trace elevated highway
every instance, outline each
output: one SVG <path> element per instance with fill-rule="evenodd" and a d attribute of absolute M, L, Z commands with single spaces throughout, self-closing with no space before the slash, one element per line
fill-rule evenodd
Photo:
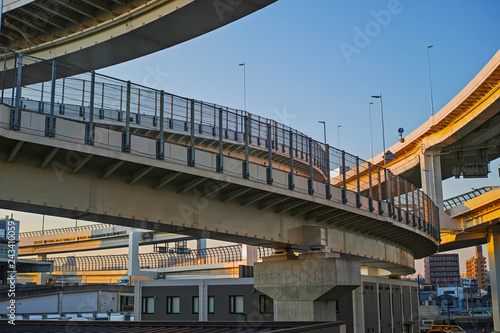
<path fill-rule="evenodd" d="M 444 107 L 423 124 L 405 137 L 403 142 L 399 142 L 388 148 L 396 157 L 386 165 L 393 175 L 399 175 L 411 183 L 423 189 L 443 212 L 442 180 L 452 177 L 486 177 L 489 172 L 489 162 L 500 157 L 500 85 L 500 50 L 493 57 L 468 85 Z M 460 225 L 441 214 L 442 220 L 440 225 L 450 229 L 462 229 Z M 370 160 L 373 166 L 384 166 L 383 152 Z M 355 179 L 353 175 L 347 179 L 351 187 L 355 186 Z M 361 183 L 367 188 L 366 181 Z"/>
<path fill-rule="evenodd" d="M 463 228 L 461 230 L 451 229 L 441 231 L 442 238 L 442 242 L 440 246 L 440 251 L 454 250 L 475 245 L 481 245 L 487 243 L 488 247 L 488 253 L 493 312 L 493 316 L 495 331 L 500 330 L 500 305 L 499 307 L 500 278 L 500 187 L 496 186 L 492 186 L 487 188 L 478 189 L 447 201 L 447 208 L 446 213 Z"/>
<path fill-rule="evenodd" d="M 442 240 L 440 246 L 440 251 L 446 251 L 478 245 L 484 244 L 488 242 L 489 228 L 496 228 L 496 224 L 500 222 L 500 186 L 492 186 L 474 190 L 457 197 L 452 198 L 445 201 L 446 213 L 461 224 L 463 228 L 460 232 L 443 230 L 441 233 Z"/>
<path fill-rule="evenodd" d="M 395 176 L 385 180 L 380 177 L 385 171 L 376 166 L 378 177 L 369 177 L 368 190 L 362 190 L 360 181 L 363 169 L 372 168 L 368 162 L 319 142 L 289 127 L 244 111 L 182 97 L 55 62 L 45 61 L 20 53 L 13 56 L 17 61 L 13 89 L 2 89 L 0 115 L 0 169 L 4 176 L 0 180 L 0 208 L 10 209 L 150 230 L 275 248 L 275 254 L 255 266 L 255 287 L 275 300 L 280 320 L 296 320 L 298 313 L 304 320 L 335 319 L 334 301 L 361 285 L 361 265 L 372 275 L 401 275 L 414 272 L 414 260 L 434 253 L 437 249 L 440 227 L 437 207 L 423 191 Z M 276 289 L 276 274 L 286 277 L 297 273 L 303 276 L 291 282 L 309 281 L 323 289 L 296 287 L 305 292 L 292 294 L 292 300 L 278 288 L 291 289 L 283 283 Z M 404 185 L 404 191 L 393 192 L 381 190 L 394 180 Z M 132 255 L 128 271 L 145 276 L 148 272 L 138 272 L 138 258 Z M 137 249 L 140 235 L 133 231 L 129 238 L 129 249 Z M 347 186 L 347 175 L 356 174 L 357 184 L 354 189 Z M 74 76 L 59 78 L 61 71 L 73 72 Z M 52 78 L 49 82 L 34 83 L 47 76 Z M 310 280 L 311 274 L 321 280 Z"/>
<path fill-rule="evenodd" d="M 256 248 L 252 250 L 250 246 L 238 244 L 237 245 L 200 249 L 189 249 L 181 253 L 174 252 L 170 253 L 146 253 L 138 254 L 138 265 L 142 272 L 149 272 L 151 278 L 167 276 L 170 278 L 177 277 L 181 278 L 196 277 L 216 274 L 220 277 L 234 277 L 239 275 L 239 265 L 253 265 L 250 258 L 256 261 L 261 258 L 272 254 L 272 250 L 268 248 Z M 18 275 L 18 282 L 35 282 L 40 279 L 43 284 L 50 277 L 54 282 L 79 283 L 91 284 L 96 283 L 118 283 L 123 276 L 132 275 L 129 269 L 129 255 L 125 254 L 114 255 L 72 256 L 49 258 L 44 262 L 53 264 L 50 274 L 43 273 L 43 278 L 39 277 L 41 273 L 25 273 Z M 250 251 L 255 251 L 255 257 L 251 256 Z"/>
<path fill-rule="evenodd" d="M 453 167 L 463 162 L 467 163 L 480 162 L 483 156 L 483 163 L 500 157 L 500 139 L 497 135 L 500 131 L 500 50 L 494 56 L 467 86 L 445 106 L 417 129 L 405 137 L 403 142 L 399 142 L 388 149 L 396 156 L 388 165 L 392 172 L 405 177 L 418 185 L 420 170 L 416 167 L 423 161 L 419 160 L 419 153 L 429 157 L 432 152 L 441 159 L 442 180 L 455 176 Z M 374 164 L 383 165 L 383 152 L 372 159 Z M 440 150 L 439 154 L 435 150 Z"/>
<path fill-rule="evenodd" d="M 59 79 L 55 76 L 44 86 L 24 81 L 37 74 L 29 65 L 30 56 L 18 57 L 18 84 L 15 90 L 5 92 L 7 104 L 1 110 L 1 168 L 5 175 L 0 186 L 0 204 L 4 208 L 114 224 L 157 231 L 178 233 L 198 238 L 209 238 L 302 251 L 327 247 L 343 257 L 358 260 L 361 264 L 376 267 L 389 274 L 402 274 L 414 271 L 413 260 L 436 252 L 439 226 L 436 208 L 430 199 L 417 189 L 413 189 L 413 197 L 419 201 L 419 210 L 407 206 L 399 215 L 391 214 L 384 197 L 348 190 L 346 186 L 332 186 L 328 170 L 355 170 L 366 165 L 365 161 L 311 139 L 296 130 L 252 114 L 218 105 L 184 98 L 93 73 L 85 73 L 73 78 Z M 47 62 L 52 71 L 68 67 Z M 374 179 L 372 184 L 374 192 L 384 181 Z M 347 175 L 344 171 L 335 178 L 342 179 Z"/>
<path fill-rule="evenodd" d="M 450 207 L 443 202 L 442 181 L 453 176 L 459 178 L 487 177 L 490 172 L 489 161 L 500 157 L 500 50 L 494 56 L 479 73 L 463 90 L 435 115 L 417 129 L 404 138 L 404 142 L 399 142 L 388 149 L 396 156 L 388 165 L 392 174 L 398 175 L 414 184 L 421 184 L 422 188 L 433 200 L 440 210 L 440 223 L 443 242 L 440 247 L 441 251 L 487 243 L 488 231 L 496 228 L 500 206 L 500 192 L 496 189 L 476 197 L 476 190 L 456 198 L 461 204 Z M 376 165 L 383 165 L 383 153 L 373 158 L 372 162 Z"/>
<path fill-rule="evenodd" d="M 89 70 L 93 70 L 113 65 L 133 59 L 173 46 L 221 27 L 263 8 L 277 0 L 210 1 L 202 0 L 115 0 L 111 1 L 99 0 L 5 0 L 0 45 L 27 54 L 40 58 L 54 60 Z M 7 62 L 7 71 L 14 67 L 13 58 Z M 38 80 L 47 80 L 51 77 L 39 77 Z"/>
<path fill-rule="evenodd" d="M 457 178 L 486 178 L 490 172 L 488 163 L 500 156 L 500 50 L 493 57 L 480 72 L 463 90 L 435 115 L 431 116 L 429 120 L 389 149 L 396 157 L 388 163 L 389 175 L 398 175 L 414 184 L 421 185 L 423 190 L 439 208 L 440 229 L 443 241 L 439 251 L 449 250 L 487 243 L 491 275 L 491 284 L 495 331 L 500 331 L 500 307 L 498 294 L 500 290 L 500 234 L 500 191 L 496 189 L 467 200 L 454 207 L 445 210 L 442 187 L 442 181 L 453 176 Z M 370 161 L 377 166 L 384 165 L 385 151 Z M 386 191 L 399 193 L 401 183 L 395 182 L 397 186 L 388 186 Z M 399 205 L 398 201 L 393 199 L 392 204 Z M 356 180 L 350 176 L 350 184 Z"/>
<path fill-rule="evenodd" d="M 129 247 L 129 234 L 131 229 L 128 227 L 117 226 L 106 224 L 99 224 L 85 226 L 29 232 L 20 233 L 20 238 L 18 256 L 39 255 L 96 250 Z M 178 241 L 192 239 L 191 237 L 169 233 L 155 232 L 148 230 L 138 230 L 142 235 L 138 245 L 146 245 Z"/>

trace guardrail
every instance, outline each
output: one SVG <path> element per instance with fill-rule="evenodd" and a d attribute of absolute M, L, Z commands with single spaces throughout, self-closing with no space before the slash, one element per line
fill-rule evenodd
<path fill-rule="evenodd" d="M 379 166 L 315 140 L 296 130 L 273 120 L 258 116 L 245 111 L 178 96 L 130 82 L 74 67 L 13 52 L 4 48 L 4 54 L 0 102 L 12 106 L 8 128 L 20 131 L 22 111 L 29 111 L 46 115 L 44 136 L 55 137 L 56 120 L 63 118 L 75 120 L 85 124 L 84 144 L 95 145 L 95 130 L 100 127 L 113 128 L 122 131 L 122 147 L 111 147 L 125 152 L 145 155 L 144 152 L 134 151 L 131 146 L 131 130 L 145 130 L 145 136 L 157 141 L 155 158 L 165 160 L 165 143 L 187 146 L 187 164 L 195 167 L 195 151 L 202 150 L 195 145 L 195 138 L 201 138 L 218 144 L 215 172 L 225 173 L 224 159 L 230 155 L 224 151 L 224 144 L 240 145 L 242 156 L 242 178 L 258 180 L 250 174 L 250 165 L 257 163 L 249 160 L 250 154 L 258 153 L 266 162 L 257 165 L 266 167 L 266 183 L 274 185 L 283 185 L 292 190 L 297 190 L 296 183 L 306 179 L 306 191 L 311 195 L 322 195 L 328 199 L 332 198 L 332 186 L 341 189 L 341 202 L 382 214 L 387 213 L 390 217 L 427 233 L 439 241 L 439 219 L 438 208 L 427 195 L 404 179 Z M 283 180 L 272 179 L 277 156 L 287 166 L 287 177 Z M 169 133 L 181 134 L 186 138 L 184 142 L 168 141 Z M 319 191 L 314 185 L 318 182 L 324 185 L 324 190 Z"/>
<path fill-rule="evenodd" d="M 87 225 L 75 227 L 60 228 L 35 231 L 23 232 L 19 234 L 19 238 L 27 237 L 31 237 L 48 235 L 52 234 L 71 233 L 80 231 L 93 230 L 109 228 L 116 227 L 111 224 L 94 224 L 92 225 Z"/>
<path fill-rule="evenodd" d="M 185 266 L 234 262 L 242 261 L 242 244 L 236 245 L 196 250 L 185 249 L 180 253 L 176 252 L 168 253 L 153 253 L 139 254 L 139 266 L 141 269 Z M 71 257 L 59 257 L 54 259 L 54 271 L 94 271 L 117 270 L 128 270 L 128 254 L 121 255 L 108 255 Z M 271 255 L 273 249 L 258 247 L 258 258 L 260 258 Z"/>
<path fill-rule="evenodd" d="M 483 194 L 492 190 L 499 188 L 499 186 L 487 186 L 485 187 L 479 188 L 457 196 L 444 200 L 443 204 L 445 209 L 446 210 L 447 210 L 455 206 L 457 206 L 467 201 Z"/>

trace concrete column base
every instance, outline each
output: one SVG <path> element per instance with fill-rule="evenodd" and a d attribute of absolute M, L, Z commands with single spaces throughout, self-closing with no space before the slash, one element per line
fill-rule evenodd
<path fill-rule="evenodd" d="M 295 256 L 287 252 L 265 258 L 262 263 L 255 263 L 254 274 L 254 287 L 276 301 L 275 316 L 278 321 L 315 321 L 336 320 L 336 300 L 361 285 L 361 274 L 359 261 L 340 258 L 339 254 L 323 252 L 312 252 Z"/>
<path fill-rule="evenodd" d="M 281 302 L 277 302 L 276 306 L 276 310 L 279 320 L 286 320 L 284 318 L 293 318 L 294 321 L 336 321 L 336 301 L 283 301 Z M 288 322 L 293 319 L 287 319 Z"/>

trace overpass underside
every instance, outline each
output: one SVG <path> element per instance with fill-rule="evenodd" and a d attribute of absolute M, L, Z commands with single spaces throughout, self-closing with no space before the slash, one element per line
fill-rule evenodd
<path fill-rule="evenodd" d="M 19 51 L 39 58 L 52 60 L 88 70 L 95 70 L 131 60 L 181 43 L 226 25 L 272 4 L 275 0 L 208 1 L 204 0 L 127 0 L 111 1 L 97 0 L 89 1 L 67 0 L 33 0 L 19 7 L 14 6 L 6 7 L 3 14 L 2 31 L 0 38 L 0 45 L 15 51 Z M 8 57 L 6 64 L 7 78 L 11 78 L 15 64 L 15 59 Z M 50 76 L 37 76 L 35 83 L 50 79 Z M 11 80 L 7 79 L 7 85 L 11 84 Z M 41 66 L 40 62 L 32 66 Z"/>
<path fill-rule="evenodd" d="M 442 240 L 440 247 L 440 251 L 445 251 L 454 250 L 471 246 L 480 245 L 488 243 L 491 233 L 497 230 L 500 222 L 500 188 L 494 186 L 486 188 L 477 189 L 460 196 L 447 200 L 448 203 L 455 201 L 454 205 L 447 208 L 446 213 L 457 222 L 462 227 L 457 230 L 441 230 Z"/>

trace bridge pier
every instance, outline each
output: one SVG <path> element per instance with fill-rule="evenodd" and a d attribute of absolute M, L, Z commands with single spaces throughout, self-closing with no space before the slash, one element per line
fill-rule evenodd
<path fill-rule="evenodd" d="M 490 280 L 491 290 L 492 308 L 492 312 L 494 327 L 494 331 L 491 333 L 496 333 L 500 332 L 500 302 L 499 298 L 500 286 L 500 277 L 498 273 L 498 269 L 500 269 L 500 230 L 496 228 L 492 230 L 490 228 L 490 234 L 488 240 L 488 256 L 490 268 Z"/>
<path fill-rule="evenodd" d="M 128 265 L 128 274 L 131 278 L 130 279 L 130 283 L 132 283 L 132 277 L 135 276 L 156 277 L 157 274 L 153 271 L 149 271 L 141 270 L 139 266 L 139 242 L 142 236 L 142 232 L 133 229 L 132 227 L 129 233 Z"/>
<path fill-rule="evenodd" d="M 36 274 L 37 281 L 36 282 L 37 285 L 44 285 L 49 277 L 49 273 L 43 272 Z M 41 254 L 40 256 L 39 254 L 37 260 L 40 261 L 46 261 L 47 259 L 47 254 Z"/>
<path fill-rule="evenodd" d="M 432 200 L 438 208 L 442 211 L 443 209 L 443 189 L 442 184 L 441 161 L 440 150 L 433 149 L 429 149 L 420 154 L 420 167 L 421 173 L 422 189 Z"/>
<path fill-rule="evenodd" d="M 337 300 L 361 285 L 360 261 L 340 258 L 339 254 L 320 252 L 311 252 L 296 256 L 290 251 L 285 251 L 265 258 L 261 263 L 255 263 L 254 274 L 254 282 L 255 288 L 272 298 L 276 301 L 275 314 L 275 320 L 280 321 L 336 321 Z"/>

